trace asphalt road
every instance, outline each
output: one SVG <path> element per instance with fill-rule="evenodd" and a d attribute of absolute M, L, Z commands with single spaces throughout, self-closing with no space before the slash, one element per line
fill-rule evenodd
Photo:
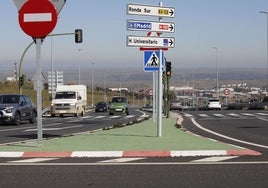
<path fill-rule="evenodd" d="M 268 178 L 267 180 L 268 169 L 267 150 L 268 112 L 258 111 L 194 111 L 192 112 L 180 112 L 184 118 L 184 124 L 185 128 L 197 134 L 259 151 L 264 154 L 260 156 L 225 156 L 203 157 L 149 158 L 28 158 L 24 159 L 18 158 L 0 158 L 1 179 L 0 184 L 1 187 L 87 187 L 220 187 L 261 187 L 268 187 Z M 43 121 L 52 127 L 59 123 L 70 126 L 77 126 L 75 118 L 66 117 L 68 118 L 56 119 L 49 118 Z M 90 113 L 86 116 L 93 116 L 96 122 L 86 124 L 93 127 L 98 122 L 103 122 L 103 118 L 95 118 L 103 115 Z M 88 122 L 87 120 L 80 120 L 79 124 L 84 121 Z M 205 130 L 214 131 L 209 132 Z"/>
<path fill-rule="evenodd" d="M 132 162 L 110 162 L 104 159 L 93 159 L 97 161 L 88 162 L 87 159 L 79 159 L 80 162 L 72 162 L 65 158 L 66 164 L 62 160 L 59 164 L 56 159 L 50 159 L 49 162 L 35 163 L 30 163 L 13 160 L 0 165 L 1 172 L 0 177 L 0 186 L 13 188 L 18 187 L 24 188 L 25 187 L 52 187 L 64 187 L 68 188 L 75 187 L 116 187 L 123 188 L 127 187 L 131 188 L 142 187 L 217 187 L 229 187 L 260 188 L 268 186 L 268 181 L 267 177 L 268 167 L 268 163 L 232 162 L 206 162 L 188 161 L 180 162 L 180 158 L 176 158 L 177 162 L 166 163 L 168 162 L 149 163 L 139 159 L 132 159 Z"/>
<path fill-rule="evenodd" d="M 70 135 L 82 132 L 91 131 L 99 129 L 104 129 L 102 128 L 113 126 L 116 124 L 123 124 L 134 120 L 145 114 L 136 108 L 130 108 L 130 114 L 128 115 L 117 114 L 113 116 L 109 116 L 107 112 L 96 113 L 92 111 L 87 112 L 85 116 L 83 117 L 63 116 L 65 117 L 53 117 L 48 116 L 43 118 L 42 122 L 43 126 L 43 138 L 50 138 L 59 137 L 65 135 Z M 36 139 L 37 137 L 37 124 L 30 124 L 27 120 L 19 126 L 7 125 L 3 125 L 5 124 L 0 125 L 0 144 L 2 144 L 27 140 Z"/>
<path fill-rule="evenodd" d="M 184 125 L 186 129 L 199 135 L 211 138 L 224 142 L 229 143 L 248 148 L 255 150 L 268 155 L 268 112 L 266 111 L 226 111 L 200 111 L 182 112 L 185 121 Z"/>

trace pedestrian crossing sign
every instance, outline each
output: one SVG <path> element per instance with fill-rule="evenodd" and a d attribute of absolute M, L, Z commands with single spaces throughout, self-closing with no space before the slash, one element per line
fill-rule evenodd
<path fill-rule="evenodd" d="M 144 71 L 147 72 L 155 72 L 159 71 L 160 59 L 160 52 L 158 51 L 144 51 Z M 164 68 L 164 54 L 162 51 L 162 68 Z"/>

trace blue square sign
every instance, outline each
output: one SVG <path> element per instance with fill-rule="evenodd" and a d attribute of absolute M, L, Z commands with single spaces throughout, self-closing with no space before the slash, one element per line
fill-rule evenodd
<path fill-rule="evenodd" d="M 160 52 L 158 51 L 145 51 L 144 54 L 144 71 L 147 72 L 155 72 L 159 71 L 160 59 L 159 60 L 160 56 Z M 164 70 L 164 52 L 162 52 L 162 70 Z"/>

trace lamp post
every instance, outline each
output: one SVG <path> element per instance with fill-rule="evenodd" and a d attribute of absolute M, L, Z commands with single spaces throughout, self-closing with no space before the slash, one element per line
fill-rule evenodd
<path fill-rule="evenodd" d="M 267 44 L 266 48 L 267 52 L 266 53 L 266 59 L 267 63 L 266 68 L 266 93 L 268 90 L 268 11 L 260 11 L 260 13 L 266 14 L 267 18 L 267 37 L 266 38 L 267 42 L 266 46 Z"/>
<path fill-rule="evenodd" d="M 78 82 L 79 86 L 80 84 L 80 53 L 79 52 L 84 49 L 78 49 L 78 77 L 79 75 Z"/>
<path fill-rule="evenodd" d="M 215 49 L 215 54 L 216 52 L 215 56 L 216 68 L 216 89 L 217 97 L 220 97 L 218 96 L 219 88 L 218 73 L 218 48 L 217 47 L 213 47 L 211 48 Z"/>
<path fill-rule="evenodd" d="M 91 99 L 92 103 L 92 109 L 94 106 L 94 63 L 91 63 L 91 89 L 92 95 L 91 93 L 92 101 Z"/>

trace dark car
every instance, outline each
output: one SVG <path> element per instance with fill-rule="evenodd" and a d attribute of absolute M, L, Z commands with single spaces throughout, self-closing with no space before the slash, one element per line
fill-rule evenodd
<path fill-rule="evenodd" d="M 95 112 L 107 112 L 108 108 L 108 106 L 106 102 L 98 102 L 95 107 Z"/>
<path fill-rule="evenodd" d="M 35 106 L 29 97 L 25 95 L 15 94 L 3 94 L 5 95 L 0 95 L 0 123 L 6 123 L 4 124 L 11 123 L 16 125 L 20 125 L 21 121 L 26 120 L 30 121 L 30 123 L 32 123 L 36 122 L 36 118 L 37 114 Z"/>

